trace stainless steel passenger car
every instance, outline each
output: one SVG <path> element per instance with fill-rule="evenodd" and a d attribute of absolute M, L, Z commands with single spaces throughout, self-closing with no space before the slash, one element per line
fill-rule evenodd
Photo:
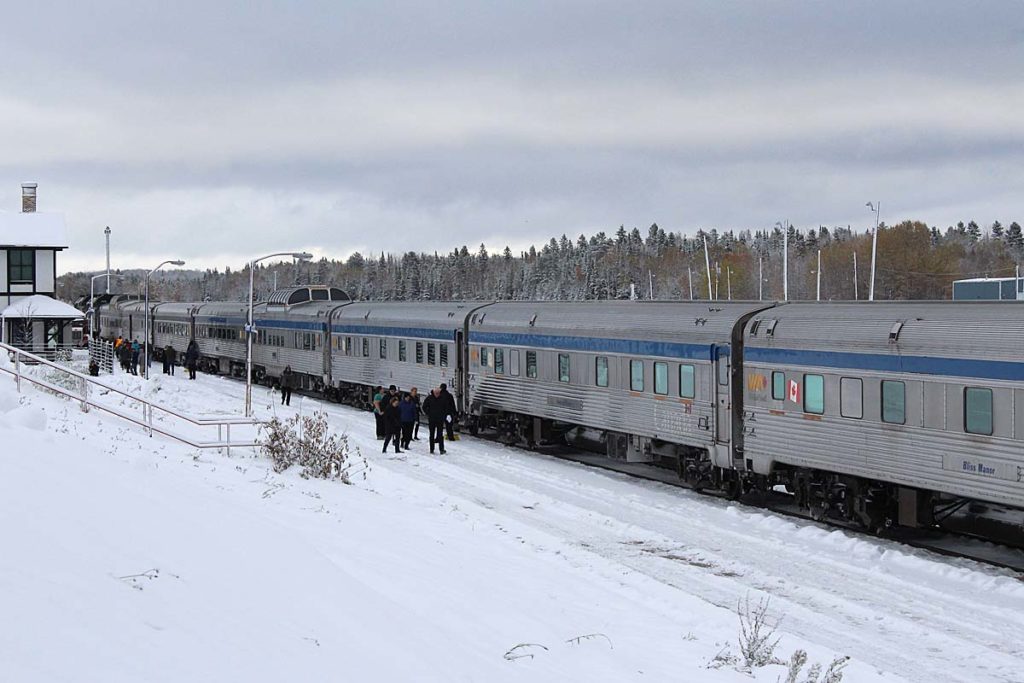
<path fill-rule="evenodd" d="M 1020 506 L 1024 500 L 1024 364 L 1019 340 L 1024 336 L 1024 307 L 1016 303 L 792 303 L 769 309 L 752 318 L 745 333 L 746 459 L 754 473 L 786 479 L 805 503 L 822 511 L 835 510 L 873 526 L 898 521 L 909 526 L 928 521 L 935 502 L 930 493 Z"/>
<path fill-rule="evenodd" d="M 486 421 L 489 414 L 531 417 L 533 421 L 520 420 L 514 426 L 527 441 L 540 441 L 545 419 L 607 431 L 608 455 L 646 462 L 661 456 L 690 459 L 693 464 L 711 462 L 721 468 L 732 467 L 732 448 L 743 437 L 732 412 L 741 410 L 742 394 L 732 380 L 731 363 L 742 356 L 732 348 L 740 339 L 743 322 L 766 305 L 756 304 L 622 301 L 584 302 L 498 302 L 471 314 L 469 324 L 470 411 Z"/>

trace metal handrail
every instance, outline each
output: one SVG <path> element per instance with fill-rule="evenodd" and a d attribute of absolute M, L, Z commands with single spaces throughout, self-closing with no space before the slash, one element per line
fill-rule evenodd
<path fill-rule="evenodd" d="M 0 370 L 13 376 L 20 394 L 22 379 L 32 384 L 79 402 L 84 413 L 93 407 L 146 428 L 150 434 L 157 433 L 200 449 L 225 448 L 229 454 L 232 447 L 257 447 L 259 442 L 231 442 L 230 430 L 232 425 L 259 425 L 265 422 L 254 418 L 236 417 L 206 417 L 189 415 L 167 407 L 161 406 L 145 398 L 111 386 L 95 378 L 5 343 L 0 343 L 0 348 L 13 355 L 14 369 L 0 365 Z M 188 436 L 175 433 L 153 422 L 154 409 L 197 426 L 218 426 L 218 441 L 200 441 Z M 29 359 L 34 366 L 44 365 L 78 379 L 81 387 L 80 394 L 66 388 L 22 372 L 22 357 Z M 92 385 L 142 404 L 142 418 L 99 402 L 92 398 L 89 390 Z"/>

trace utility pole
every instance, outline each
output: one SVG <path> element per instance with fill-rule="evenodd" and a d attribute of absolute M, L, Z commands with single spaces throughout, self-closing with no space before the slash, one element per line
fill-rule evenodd
<path fill-rule="evenodd" d="M 106 246 L 106 294 L 110 295 L 110 239 L 111 229 L 107 225 L 104 231 Z M 91 301 L 89 305 L 93 305 Z"/>
<path fill-rule="evenodd" d="M 713 295 L 712 286 L 709 253 L 706 234 L 703 239 L 704 244 L 708 289 L 708 297 L 710 301 Z"/>
<path fill-rule="evenodd" d="M 688 274 L 689 296 L 690 300 L 693 301 L 693 290 L 692 273 L 692 269 L 690 265 L 688 265 L 687 270 Z"/>
<path fill-rule="evenodd" d="M 758 260 L 759 266 L 759 284 L 758 291 L 759 301 L 763 301 L 763 258 L 759 251 L 759 256 Z"/>
<path fill-rule="evenodd" d="M 787 219 L 784 226 L 780 221 L 775 224 L 782 230 L 784 237 L 783 264 L 783 300 L 788 302 L 788 230 L 789 224 Z"/>
<path fill-rule="evenodd" d="M 817 255 L 817 301 L 821 302 L 821 251 L 819 248 Z"/>
<path fill-rule="evenodd" d="M 654 300 L 653 281 L 653 272 L 649 268 L 649 296 L 650 300 Z"/>
<path fill-rule="evenodd" d="M 857 254 L 854 249 L 853 255 L 853 259 L 854 281 L 853 280 L 854 287 L 855 301 L 859 300 L 858 285 L 858 275 L 857 258 Z"/>
<path fill-rule="evenodd" d="M 876 270 L 877 246 L 880 209 L 880 202 L 875 203 L 869 202 L 865 205 L 875 213 L 875 227 L 873 235 L 872 244 L 871 273 L 869 292 L 869 301 L 874 301 Z"/>
<path fill-rule="evenodd" d="M 731 267 L 727 265 L 727 280 L 728 286 L 727 284 L 728 300 L 730 301 L 732 300 L 731 279 Z"/>

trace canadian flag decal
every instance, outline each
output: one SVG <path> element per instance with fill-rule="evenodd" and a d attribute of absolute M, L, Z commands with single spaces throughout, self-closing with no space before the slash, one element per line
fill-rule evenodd
<path fill-rule="evenodd" d="M 800 384 L 795 380 L 789 380 L 788 391 L 788 400 L 794 403 L 800 404 Z"/>

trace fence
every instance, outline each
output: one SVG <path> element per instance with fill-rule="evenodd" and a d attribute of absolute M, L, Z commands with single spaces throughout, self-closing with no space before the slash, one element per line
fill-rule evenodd
<path fill-rule="evenodd" d="M 89 339 L 89 355 L 90 365 L 95 362 L 101 374 L 112 374 L 114 365 L 115 356 L 113 343 L 99 339 Z"/>
<path fill-rule="evenodd" d="M 103 411 L 144 428 L 151 436 L 156 433 L 200 449 L 225 449 L 229 455 L 231 448 L 256 447 L 260 444 L 253 436 L 246 441 L 231 441 L 231 426 L 246 426 L 254 429 L 263 422 L 254 419 L 241 417 L 204 417 L 188 415 L 157 404 L 147 399 L 105 384 L 90 376 L 5 343 L 0 343 L 0 350 L 6 350 L 12 362 L 13 368 L 0 364 L 0 370 L 14 377 L 19 394 L 24 381 L 80 403 L 81 409 L 86 412 L 93 408 Z M 217 427 L 217 441 L 201 439 L 194 435 L 173 430 L 164 423 L 169 418 L 206 431 Z M 97 395 L 118 396 L 138 405 L 139 413 L 98 400 Z M 26 366 L 50 368 L 61 383 L 26 372 Z M 154 421 L 155 413 L 162 417 Z"/>

